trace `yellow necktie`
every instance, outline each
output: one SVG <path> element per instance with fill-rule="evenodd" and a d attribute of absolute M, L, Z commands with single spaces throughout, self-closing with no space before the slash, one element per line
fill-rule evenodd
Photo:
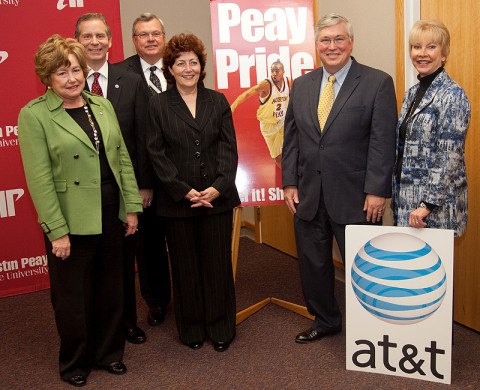
<path fill-rule="evenodd" d="M 329 114 L 333 105 L 334 99 L 334 83 L 336 79 L 334 75 L 328 77 L 328 81 L 322 92 L 319 102 L 317 112 L 321 131 L 323 131 L 326 122 Z"/>

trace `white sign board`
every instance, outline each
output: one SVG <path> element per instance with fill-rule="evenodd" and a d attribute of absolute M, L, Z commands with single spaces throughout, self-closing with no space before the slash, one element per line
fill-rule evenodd
<path fill-rule="evenodd" d="M 453 230 L 405 228 L 382 226 L 348 225 L 346 231 L 345 283 L 346 287 L 346 369 L 407 377 L 450 384 L 451 376 L 452 315 L 453 299 Z"/>

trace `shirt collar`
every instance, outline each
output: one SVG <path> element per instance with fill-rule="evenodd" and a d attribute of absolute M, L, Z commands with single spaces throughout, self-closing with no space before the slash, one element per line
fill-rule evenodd
<path fill-rule="evenodd" d="M 105 62 L 99 70 L 95 71 L 93 69 L 89 68 L 89 70 L 87 78 L 93 77 L 93 73 L 97 72 L 107 80 L 108 80 L 108 63 L 106 60 Z"/>
<path fill-rule="evenodd" d="M 161 59 L 155 63 L 154 64 L 150 64 L 140 57 L 139 57 L 143 72 L 146 73 L 148 69 L 148 71 L 150 71 L 150 67 L 155 66 L 156 66 L 160 73 L 163 65 L 163 59 Z"/>
<path fill-rule="evenodd" d="M 346 65 L 339 70 L 339 71 L 334 74 L 335 76 L 335 82 L 338 83 L 339 87 L 341 87 L 347 75 L 352 63 L 352 59 L 350 57 L 349 60 Z M 323 68 L 323 78 L 322 82 L 325 83 L 327 82 L 329 77 L 331 74 L 327 72 L 325 68 Z"/>

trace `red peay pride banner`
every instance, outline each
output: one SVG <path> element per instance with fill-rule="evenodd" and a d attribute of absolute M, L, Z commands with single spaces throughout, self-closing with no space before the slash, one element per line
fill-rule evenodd
<path fill-rule="evenodd" d="M 45 87 L 39 82 L 34 70 L 33 57 L 38 46 L 54 33 L 67 37 L 74 37 L 76 20 L 83 14 L 89 12 L 98 12 L 104 14 L 112 31 L 113 45 L 110 51 L 110 59 L 114 62 L 123 60 L 123 51 L 120 18 L 120 7 L 119 0 L 0 0 L 0 24 L 2 28 L 2 39 L 0 43 L 0 83 L 2 90 L 0 97 L 0 164 L 1 168 L 0 181 L 0 297 L 4 297 L 49 288 L 48 269 L 42 232 L 37 222 L 37 216 L 27 189 L 19 150 L 17 134 L 17 121 L 19 110 L 32 99 L 44 93 Z"/>
<path fill-rule="evenodd" d="M 241 94 L 265 80 L 270 80 L 271 96 L 261 105 L 258 93 L 254 93 L 235 108 L 233 115 L 239 151 L 239 164 L 236 183 L 244 206 L 278 204 L 283 202 L 283 193 L 281 179 L 281 171 L 274 157 L 280 154 L 283 141 L 283 123 L 289 91 L 288 82 L 315 68 L 314 26 L 313 0 L 286 1 L 282 0 L 240 0 L 232 1 L 210 0 L 216 90 L 225 94 L 231 106 Z M 283 65 L 285 87 L 277 88 L 272 82 L 271 65 L 279 62 Z M 260 106 L 268 106 L 268 100 L 273 106 L 264 113 L 256 112 Z"/>

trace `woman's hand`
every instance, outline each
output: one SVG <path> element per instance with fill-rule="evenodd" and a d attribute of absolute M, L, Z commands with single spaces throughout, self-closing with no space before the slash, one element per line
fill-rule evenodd
<path fill-rule="evenodd" d="M 137 213 L 127 213 L 127 221 L 124 225 L 126 228 L 126 232 L 125 236 L 130 236 L 128 235 L 136 234 L 134 233 L 139 230 L 137 228 L 138 224 L 138 220 Z"/>
<path fill-rule="evenodd" d="M 153 190 L 149 189 L 140 189 L 139 191 L 142 198 L 142 202 L 143 208 L 146 208 L 151 206 L 153 198 Z"/>
<path fill-rule="evenodd" d="M 52 253 L 56 256 L 64 260 L 69 257 L 70 253 L 71 246 L 69 236 L 68 234 L 57 239 L 52 241 Z"/>
<path fill-rule="evenodd" d="M 418 228 L 423 228 L 427 226 L 427 224 L 424 220 L 430 213 L 430 211 L 424 208 L 420 207 L 410 213 L 409 220 L 409 224 L 411 227 Z"/>
<path fill-rule="evenodd" d="M 185 197 L 194 203 L 190 206 L 193 208 L 200 207 L 204 207 L 213 208 L 213 205 L 211 203 L 221 194 L 213 187 L 209 187 L 201 192 L 192 189 Z"/>

